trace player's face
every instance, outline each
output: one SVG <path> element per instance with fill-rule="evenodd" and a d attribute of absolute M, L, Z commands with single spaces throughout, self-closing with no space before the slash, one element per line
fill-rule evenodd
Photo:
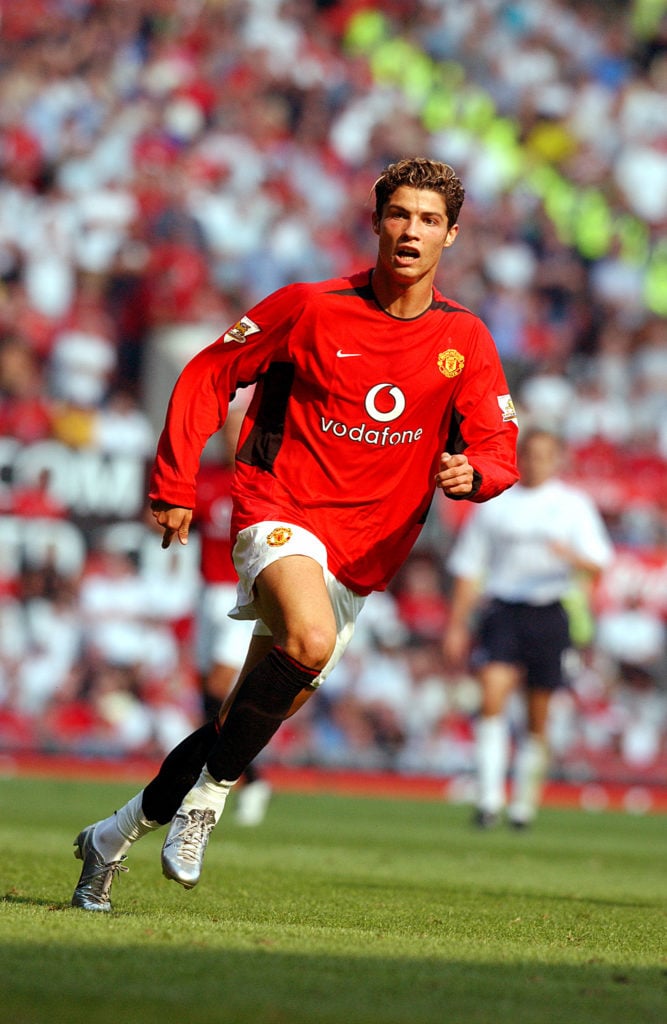
<path fill-rule="evenodd" d="M 527 487 L 534 487 L 539 486 L 555 475 L 560 467 L 561 457 L 561 448 L 557 440 L 548 435 L 536 435 L 528 440 L 518 451 L 518 461 L 521 483 Z"/>
<path fill-rule="evenodd" d="M 449 226 L 444 197 L 437 192 L 402 186 L 394 191 L 385 205 L 380 217 L 373 215 L 373 229 L 379 238 L 378 263 L 394 277 L 406 283 L 434 275 L 443 249 L 453 244 L 459 225 Z"/>

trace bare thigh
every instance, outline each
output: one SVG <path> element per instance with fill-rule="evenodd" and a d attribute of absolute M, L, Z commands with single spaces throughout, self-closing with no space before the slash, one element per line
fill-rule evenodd
<path fill-rule="evenodd" d="M 276 643 L 303 664 L 316 668 L 324 666 L 329 658 L 336 640 L 336 623 L 320 565 L 306 556 L 287 556 L 265 568 L 259 575 L 255 584 L 257 595 L 256 603 L 262 620 L 272 631 L 272 635 L 252 635 L 245 661 L 233 690 L 227 697 L 220 711 L 219 720 L 224 721 L 238 691 L 248 673 L 268 655 Z M 285 717 L 291 717 L 315 691 L 315 687 L 306 687 L 297 696 Z M 315 658 L 318 648 L 321 653 Z M 313 659 L 309 664 L 308 657 Z"/>
<path fill-rule="evenodd" d="M 484 665 L 479 672 L 479 679 L 482 690 L 482 715 L 487 716 L 494 716 L 502 713 L 509 697 L 520 685 L 522 678 L 520 670 L 515 666 L 505 662 L 493 661 Z"/>
<path fill-rule="evenodd" d="M 318 562 L 306 555 L 290 555 L 275 561 L 262 570 L 255 581 L 256 603 L 260 617 L 272 632 L 274 640 L 291 656 L 310 668 L 322 668 L 330 657 L 336 641 L 337 629 L 335 617 L 322 569 Z"/>
<path fill-rule="evenodd" d="M 510 695 L 523 684 L 523 673 L 516 666 L 502 662 L 489 662 L 480 670 L 479 679 L 482 689 L 482 712 L 484 716 L 495 716 L 503 713 Z M 544 690 L 528 689 L 526 696 L 528 719 L 528 729 L 531 734 L 544 738 L 552 692 Z"/>

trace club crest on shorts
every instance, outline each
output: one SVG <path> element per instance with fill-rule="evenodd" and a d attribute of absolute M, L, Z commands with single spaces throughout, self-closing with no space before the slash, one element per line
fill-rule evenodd
<path fill-rule="evenodd" d="M 227 343 L 233 341 L 239 344 L 244 344 L 248 336 L 255 334 L 260 332 L 261 328 L 248 317 L 244 316 L 232 327 L 224 334 L 223 343 Z"/>
<path fill-rule="evenodd" d="M 458 376 L 464 368 L 465 360 L 464 356 L 455 349 L 448 349 L 439 354 L 437 362 L 439 371 L 446 377 L 451 378 Z"/>
<path fill-rule="evenodd" d="M 276 547 L 282 546 L 288 542 L 291 539 L 293 531 L 290 527 L 285 526 L 283 527 L 276 527 L 270 532 L 266 538 L 266 542 L 269 546 Z"/>

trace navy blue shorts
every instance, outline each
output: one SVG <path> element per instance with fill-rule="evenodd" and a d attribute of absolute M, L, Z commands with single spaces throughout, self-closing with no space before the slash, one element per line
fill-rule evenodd
<path fill-rule="evenodd" d="M 477 630 L 477 640 L 473 655 L 473 664 L 476 668 L 493 661 L 515 665 L 525 670 L 525 684 L 529 689 L 554 690 L 566 683 L 563 673 L 563 655 L 571 645 L 568 618 L 562 605 L 558 602 L 543 606 L 537 606 L 521 603 L 508 603 L 495 598 L 481 614 Z"/>

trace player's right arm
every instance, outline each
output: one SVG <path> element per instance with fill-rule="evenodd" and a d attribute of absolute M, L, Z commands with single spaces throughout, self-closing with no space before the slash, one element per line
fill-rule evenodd
<path fill-rule="evenodd" d="M 163 528 L 162 549 L 168 548 L 174 536 L 178 537 L 179 542 L 183 545 L 187 544 L 193 513 L 192 509 L 169 505 L 161 500 L 153 500 L 150 507 L 151 513 L 157 524 Z"/>
<path fill-rule="evenodd" d="M 450 602 L 450 615 L 443 639 L 443 654 L 446 664 L 455 671 L 461 671 L 466 668 L 470 652 L 472 616 L 480 597 L 480 588 L 477 578 L 458 576 L 454 581 Z"/>
<path fill-rule="evenodd" d="M 196 503 L 196 480 L 202 451 L 207 441 L 224 424 L 230 398 L 239 388 L 256 382 L 281 353 L 301 297 L 295 290 L 299 286 L 287 286 L 260 302 L 215 342 L 194 356 L 182 370 L 172 391 L 151 474 L 149 497 L 177 509 L 193 509 Z"/>
<path fill-rule="evenodd" d="M 449 604 L 449 617 L 443 640 L 443 654 L 446 662 L 453 670 L 460 671 L 466 669 L 470 652 L 473 617 L 483 596 L 485 578 L 488 572 L 492 541 L 485 523 L 487 516 L 486 509 L 476 508 L 470 515 L 456 538 L 447 560 L 447 569 L 452 579 L 452 588 Z"/>

